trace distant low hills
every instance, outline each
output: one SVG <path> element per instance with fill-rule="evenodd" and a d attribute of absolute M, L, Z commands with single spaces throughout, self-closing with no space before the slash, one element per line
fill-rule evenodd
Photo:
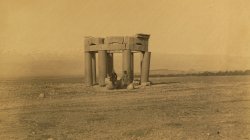
<path fill-rule="evenodd" d="M 187 72 L 183 71 L 177 70 L 161 69 L 153 69 L 155 70 L 151 70 L 150 73 L 152 75 L 162 75 L 177 74 L 183 74 Z"/>
<path fill-rule="evenodd" d="M 19 54 L 17 52 L 11 53 L 0 53 L 0 78 L 19 77 L 36 77 L 59 76 L 84 76 L 84 56 L 82 51 L 78 51 L 63 53 L 54 52 L 46 53 L 41 53 Z M 170 75 L 170 76 L 197 74 L 203 73 L 203 75 L 219 75 L 246 74 L 246 71 L 236 72 L 232 70 L 245 70 L 250 69 L 250 57 L 244 56 L 237 56 L 215 55 L 206 55 L 184 54 L 169 54 L 153 52 L 151 57 L 150 68 L 151 70 L 150 75 Z M 116 73 L 121 75 L 122 71 L 122 55 L 116 54 L 114 57 L 114 69 Z M 137 76 L 140 69 L 140 59 L 139 55 L 135 55 L 134 62 L 134 71 Z M 216 74 L 216 70 L 220 70 L 223 72 Z M 226 72 L 226 70 L 231 70 L 231 72 Z M 206 73 L 202 72 L 209 71 Z"/>

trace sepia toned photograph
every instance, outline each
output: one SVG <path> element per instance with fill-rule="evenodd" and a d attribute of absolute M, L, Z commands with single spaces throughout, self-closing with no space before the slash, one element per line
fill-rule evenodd
<path fill-rule="evenodd" d="M 0 0 L 0 140 L 250 140 L 250 1 L 246 0 Z"/>

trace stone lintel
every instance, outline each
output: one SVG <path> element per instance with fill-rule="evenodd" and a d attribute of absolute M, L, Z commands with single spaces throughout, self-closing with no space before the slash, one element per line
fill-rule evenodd
<path fill-rule="evenodd" d="M 101 50 L 114 51 L 114 52 L 119 51 L 130 49 L 132 51 L 144 51 L 142 52 L 148 51 L 148 40 L 150 36 L 151 35 L 145 34 L 137 34 L 134 36 L 112 36 L 104 38 L 96 37 L 85 37 L 85 52 L 92 51 L 97 51 Z"/>
<path fill-rule="evenodd" d="M 85 46 L 96 45 L 105 43 L 104 42 L 104 38 L 94 37 L 85 37 L 85 41 L 83 42 L 85 42 Z"/>
<path fill-rule="evenodd" d="M 104 44 L 114 44 L 112 43 L 124 44 L 124 37 L 122 36 L 109 36 L 111 37 L 106 37 L 104 41 Z"/>
<path fill-rule="evenodd" d="M 110 50 L 122 50 L 126 49 L 126 45 L 124 44 L 101 44 L 97 45 L 85 46 L 85 52 L 88 51 L 94 51 L 105 50 L 109 51 Z"/>
<path fill-rule="evenodd" d="M 140 34 L 136 34 L 135 37 L 144 39 L 148 40 L 150 36 L 149 34 L 145 34 L 139 33 Z"/>
<path fill-rule="evenodd" d="M 85 52 L 94 51 L 104 50 L 111 51 L 115 51 L 126 50 L 130 49 L 132 51 L 148 51 L 148 46 L 142 45 L 135 45 L 119 44 L 101 44 L 97 45 L 85 46 Z"/>

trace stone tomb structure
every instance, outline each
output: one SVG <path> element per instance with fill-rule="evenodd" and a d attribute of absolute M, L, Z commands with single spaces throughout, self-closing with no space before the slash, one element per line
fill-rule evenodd
<path fill-rule="evenodd" d="M 134 76 L 134 54 L 137 53 L 141 54 L 140 79 L 141 84 L 149 82 L 149 76 L 150 62 L 151 52 L 148 51 L 148 42 L 150 35 L 146 34 L 137 34 L 134 36 L 112 36 L 104 38 L 94 37 L 85 37 L 84 45 L 85 49 L 85 81 L 88 86 L 91 86 L 97 84 L 96 77 L 96 56 L 98 53 L 98 75 L 99 73 L 98 82 L 99 86 L 105 86 L 105 78 L 114 70 L 113 57 L 113 53 L 122 53 L 122 72 L 126 71 L 128 75 L 130 82 L 133 82 Z"/>

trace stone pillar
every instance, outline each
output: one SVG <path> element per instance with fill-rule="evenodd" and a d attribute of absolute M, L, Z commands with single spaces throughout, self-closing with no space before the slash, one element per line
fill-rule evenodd
<path fill-rule="evenodd" d="M 123 61 L 122 66 L 122 70 L 123 70 L 122 74 L 124 71 L 127 71 L 128 77 L 130 78 L 129 81 L 132 82 L 131 75 L 132 75 L 131 70 L 131 65 L 132 67 L 131 62 L 131 50 L 123 50 L 122 59 L 123 59 L 122 63 Z"/>
<path fill-rule="evenodd" d="M 140 54 L 140 77 L 142 74 L 142 66 L 143 56 L 143 52 L 138 53 Z"/>
<path fill-rule="evenodd" d="M 133 82 L 134 78 L 134 53 L 131 53 L 131 79 Z"/>
<path fill-rule="evenodd" d="M 93 84 L 94 86 L 97 82 L 96 81 L 96 56 L 95 52 L 92 52 L 92 58 L 91 56 L 92 66 L 92 76 Z"/>
<path fill-rule="evenodd" d="M 111 74 L 113 70 L 114 65 L 113 67 L 114 63 L 113 65 L 113 53 L 108 53 L 107 56 L 107 65 L 108 63 L 107 70 L 107 74 Z"/>
<path fill-rule="evenodd" d="M 144 83 L 149 81 L 149 77 L 150 63 L 151 52 L 144 52 L 142 60 L 141 73 L 141 83 Z"/>
<path fill-rule="evenodd" d="M 98 62 L 99 78 L 99 85 L 101 86 L 105 86 L 105 79 L 107 75 L 107 51 L 103 50 L 99 50 L 101 51 L 98 51 Z"/>
<path fill-rule="evenodd" d="M 88 86 L 92 86 L 93 85 L 92 74 L 92 68 L 91 53 L 89 52 L 85 52 L 85 82 Z"/>

